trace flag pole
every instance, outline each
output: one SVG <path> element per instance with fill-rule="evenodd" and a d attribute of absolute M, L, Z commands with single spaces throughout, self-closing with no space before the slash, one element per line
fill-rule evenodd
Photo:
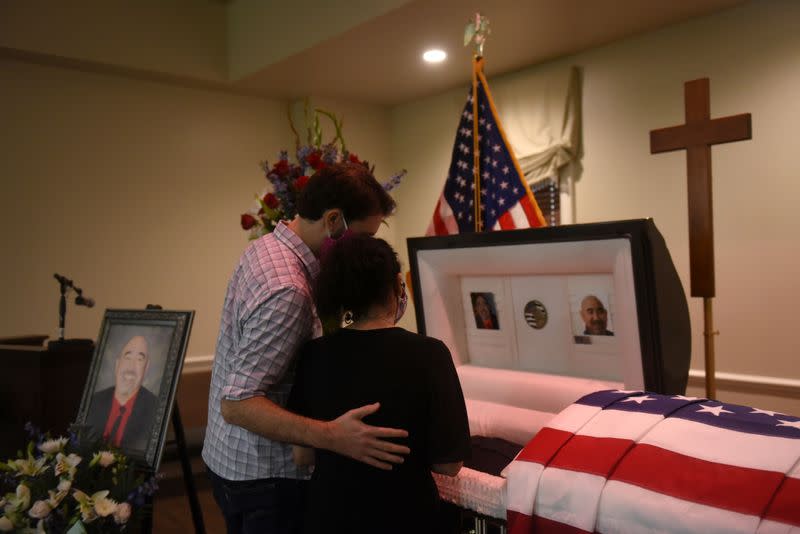
<path fill-rule="evenodd" d="M 481 216 L 481 198 L 480 175 L 480 153 L 479 142 L 478 119 L 478 72 L 482 69 L 483 57 L 474 54 L 473 59 L 472 84 L 473 146 L 473 168 L 474 190 L 474 203 L 475 231 L 480 232 L 483 230 Z"/>
<path fill-rule="evenodd" d="M 703 297 L 704 309 L 704 330 L 703 334 L 704 338 L 705 360 L 705 379 L 706 397 L 711 400 L 716 400 L 715 363 L 714 336 L 720 333 L 713 330 L 713 320 L 712 297 Z"/>

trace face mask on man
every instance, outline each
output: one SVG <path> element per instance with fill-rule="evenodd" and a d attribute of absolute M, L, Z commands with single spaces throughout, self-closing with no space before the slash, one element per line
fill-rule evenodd
<path fill-rule="evenodd" d="M 320 258 L 326 255 L 337 241 L 353 233 L 348 227 L 347 222 L 342 212 L 342 218 L 344 225 L 344 230 L 339 236 L 335 237 L 331 236 L 330 230 L 327 230 L 327 237 L 324 238 L 320 248 Z"/>

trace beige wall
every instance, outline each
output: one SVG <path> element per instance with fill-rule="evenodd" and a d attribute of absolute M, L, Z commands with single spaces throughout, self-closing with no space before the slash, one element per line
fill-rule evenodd
<path fill-rule="evenodd" d="M 98 302 L 93 310 L 68 304 L 66 337 L 96 338 L 105 308 L 141 308 L 152 302 L 168 308 L 197 310 L 187 357 L 213 354 L 227 279 L 248 239 L 239 226 L 239 214 L 247 210 L 266 183 L 258 164 L 263 158 L 273 163 L 279 150 L 295 146 L 286 118 L 287 103 L 144 81 L 113 75 L 108 76 L 2 59 L 0 93 L 3 155 L 0 159 L 0 225 L 3 237 L 3 258 L 0 268 L 5 306 L 0 307 L 0 337 L 38 332 L 56 337 L 58 292 L 54 271 L 71 278 Z M 312 105 L 331 110 L 344 120 L 344 133 L 349 149 L 376 165 L 376 175 L 382 182 L 394 172 L 389 163 L 389 114 L 383 107 L 312 97 Z M 391 223 L 378 234 L 392 242 L 395 234 Z M 329 124 L 323 119 L 326 142 L 333 137 Z"/>
<path fill-rule="evenodd" d="M 798 378 L 795 301 L 800 297 L 800 249 L 798 242 L 800 223 L 795 207 L 800 194 L 800 169 L 795 132 L 800 121 L 800 34 L 797 30 L 800 2 L 764 0 L 529 69 L 533 72 L 557 65 L 578 65 L 583 71 L 583 168 L 576 195 L 577 223 L 651 216 L 666 239 L 688 295 L 689 288 L 688 235 L 685 153 L 649 155 L 649 130 L 683 123 L 683 81 L 704 77 L 711 79 L 711 117 L 750 112 L 753 117 L 753 140 L 713 148 L 714 204 L 717 297 L 715 301 L 715 327 L 722 333 L 717 339 L 718 371 Z M 401 210 L 396 222 L 399 239 L 423 234 L 443 184 L 459 114 L 464 102 L 466 87 L 448 93 L 396 107 L 392 111 L 392 157 L 411 171 L 397 197 L 400 205 L 414 209 Z M 694 337 L 692 367 L 703 369 L 702 301 L 689 299 Z M 503 75 L 489 78 L 491 86 L 503 85 Z"/>
<path fill-rule="evenodd" d="M 2 237 L 0 336 L 33 333 L 56 335 L 58 292 L 54 271 L 71 278 L 98 302 L 94 309 L 67 306 L 67 337 L 96 338 L 105 308 L 141 308 L 152 302 L 171 309 L 193 309 L 197 312 L 188 354 L 212 354 L 227 280 L 248 239 L 239 226 L 239 214 L 249 208 L 254 196 L 266 183 L 257 163 L 271 158 L 291 140 L 284 103 L 55 68 L 0 60 L 0 116 L 3 156 L 0 160 L 0 230 Z"/>

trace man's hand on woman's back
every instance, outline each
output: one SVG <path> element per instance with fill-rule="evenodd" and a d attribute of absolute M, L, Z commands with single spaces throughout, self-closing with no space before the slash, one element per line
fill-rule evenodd
<path fill-rule="evenodd" d="M 399 429 L 370 426 L 362 421 L 363 418 L 377 411 L 380 407 L 379 402 L 351 410 L 334 420 L 327 423 L 327 440 L 321 447 L 383 470 L 391 470 L 393 464 L 403 463 L 405 455 L 410 454 L 410 449 L 406 446 L 389 441 L 390 438 L 406 438 L 409 432 Z"/>

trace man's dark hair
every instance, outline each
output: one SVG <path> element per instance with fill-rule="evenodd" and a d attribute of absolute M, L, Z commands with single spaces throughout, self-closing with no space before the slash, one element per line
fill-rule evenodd
<path fill-rule="evenodd" d="M 389 216 L 396 207 L 395 202 L 373 176 L 367 167 L 361 164 L 345 162 L 328 166 L 318 171 L 310 178 L 298 197 L 297 204 L 298 215 L 307 220 L 319 220 L 326 210 L 337 208 L 341 209 L 347 221 L 357 221 L 375 215 Z"/>
<path fill-rule="evenodd" d="M 314 285 L 314 298 L 319 316 L 326 323 L 335 322 L 337 327 L 344 311 L 352 311 L 354 321 L 363 318 L 371 306 L 383 303 L 394 289 L 397 275 L 400 271 L 400 265 L 396 253 L 386 241 L 361 234 L 352 234 L 337 240 L 333 247 L 321 258 L 320 273 Z"/>

